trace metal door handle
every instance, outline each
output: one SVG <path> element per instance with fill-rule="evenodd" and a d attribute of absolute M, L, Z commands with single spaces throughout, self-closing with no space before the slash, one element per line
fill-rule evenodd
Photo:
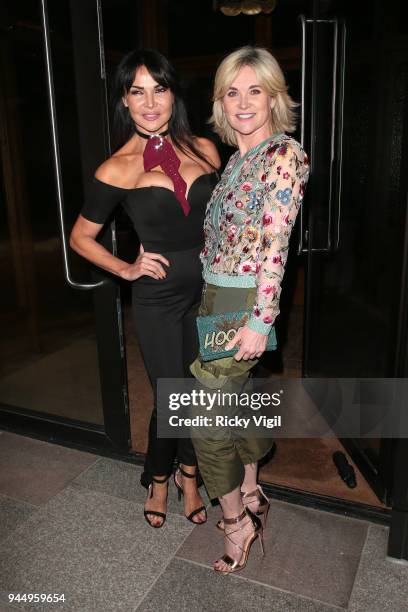
<path fill-rule="evenodd" d="M 300 125 L 301 132 L 300 139 L 302 148 L 304 147 L 305 139 L 305 104 L 306 62 L 306 17 L 300 14 L 299 19 L 301 23 L 302 34 L 301 57 L 301 127 Z M 298 255 L 308 250 L 304 248 L 303 240 L 304 234 L 304 225 L 303 204 L 300 209 L 300 238 L 298 248 Z"/>
<path fill-rule="evenodd" d="M 300 238 L 298 248 L 298 254 L 309 251 L 318 252 L 330 252 L 338 248 L 340 237 L 340 217 L 341 209 L 342 169 L 343 153 L 342 149 L 344 114 L 345 53 L 346 45 L 346 29 L 344 21 L 336 18 L 330 19 L 308 19 L 303 15 L 299 15 L 302 30 L 301 91 L 301 144 L 304 148 L 305 140 L 305 106 L 306 84 L 306 29 L 307 23 L 317 24 L 321 23 L 334 25 L 333 65 L 331 131 L 328 216 L 327 247 L 314 247 L 308 248 L 306 245 L 309 232 L 304 229 L 304 215 L 302 206 L 300 212 Z M 338 215 L 337 216 L 336 237 L 333 245 L 331 234 L 331 228 L 333 216 L 333 202 L 336 198 Z M 339 88 L 337 88 L 337 78 L 339 55 L 339 23 L 342 29 L 342 43 L 340 59 L 340 79 Z M 315 138 L 314 125 L 312 120 L 311 131 L 311 170 L 312 172 L 314 142 Z M 338 133 L 337 156 L 337 167 L 335 166 L 336 152 L 336 128 Z M 334 176 L 337 169 L 337 185 L 334 184 Z M 339 113 L 337 116 L 338 100 L 339 99 Z M 337 196 L 334 195 L 337 186 Z"/>
<path fill-rule="evenodd" d="M 344 111 L 345 87 L 345 77 L 346 45 L 347 31 L 345 22 L 342 18 L 340 22 L 342 31 L 342 41 L 340 61 L 341 61 L 340 67 L 341 73 L 340 73 L 339 96 L 340 101 L 339 105 L 338 142 L 338 173 L 337 206 L 338 214 L 337 218 L 336 237 L 334 250 L 338 250 L 340 239 L 340 230 L 341 208 L 342 184 L 343 154 Z"/>
<path fill-rule="evenodd" d="M 89 290 L 95 289 L 103 285 L 104 281 L 93 283 L 81 283 L 77 282 L 72 279 L 69 267 L 68 248 L 65 234 L 64 213 L 64 203 L 62 185 L 62 180 L 58 134 L 56 114 L 55 95 L 52 68 L 52 62 L 50 46 L 50 38 L 47 7 L 47 0 L 41 0 L 42 22 L 44 41 L 46 72 L 48 96 L 50 116 L 54 169 L 58 209 L 58 216 L 64 267 L 64 273 L 66 281 L 70 286 L 76 289 Z"/>

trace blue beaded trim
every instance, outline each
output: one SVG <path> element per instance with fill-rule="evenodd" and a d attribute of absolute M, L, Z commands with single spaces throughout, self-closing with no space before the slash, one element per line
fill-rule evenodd
<path fill-rule="evenodd" d="M 225 274 L 219 274 L 213 273 L 207 270 L 204 270 L 203 275 L 204 280 L 209 284 L 225 287 L 251 288 L 256 287 L 256 275 L 246 275 L 232 276 Z"/>

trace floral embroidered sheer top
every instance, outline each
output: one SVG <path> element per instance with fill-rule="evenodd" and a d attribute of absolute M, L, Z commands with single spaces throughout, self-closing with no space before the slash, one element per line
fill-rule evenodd
<path fill-rule="evenodd" d="M 257 298 L 247 326 L 260 333 L 268 334 L 278 314 L 282 280 L 287 259 L 290 236 L 302 201 L 309 174 L 309 163 L 305 153 L 297 141 L 285 134 L 277 134 L 260 143 L 241 158 L 238 151 L 232 155 L 208 203 L 204 225 L 205 245 L 200 256 L 204 267 L 204 278 L 207 283 L 230 287 L 257 287 Z"/>

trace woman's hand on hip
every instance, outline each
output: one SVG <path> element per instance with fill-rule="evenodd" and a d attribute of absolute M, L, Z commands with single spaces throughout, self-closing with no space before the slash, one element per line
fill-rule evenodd
<path fill-rule="evenodd" d="M 246 325 L 239 330 L 231 341 L 226 345 L 225 349 L 229 350 L 238 345 L 240 350 L 234 355 L 235 360 L 239 361 L 242 359 L 247 360 L 261 357 L 266 348 L 268 336 L 267 335 L 256 332 Z"/>
<path fill-rule="evenodd" d="M 156 253 L 145 252 L 142 244 L 141 243 L 138 257 L 133 264 L 129 264 L 121 273 L 120 276 L 125 279 L 131 281 L 136 280 L 142 276 L 149 276 L 155 279 L 164 279 L 166 276 L 166 272 L 162 264 L 170 267 L 170 262 L 165 257 L 160 254 Z"/>

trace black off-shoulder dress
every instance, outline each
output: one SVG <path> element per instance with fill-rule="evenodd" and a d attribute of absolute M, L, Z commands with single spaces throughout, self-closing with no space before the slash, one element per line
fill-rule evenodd
<path fill-rule="evenodd" d="M 156 383 L 159 378 L 175 378 L 192 377 L 188 367 L 198 355 L 198 340 L 195 320 L 200 302 L 202 286 L 202 268 L 199 258 L 199 254 L 204 245 L 203 224 L 206 206 L 217 180 L 216 172 L 202 175 L 195 179 L 186 195 L 190 205 L 190 212 L 186 217 L 174 193 L 168 188 L 155 186 L 132 189 L 123 189 L 94 179 L 81 213 L 84 218 L 99 224 L 105 223 L 118 204 L 123 206 L 132 222 L 145 251 L 159 253 L 165 256 L 170 262 L 166 278 L 157 280 L 145 275 L 132 283 L 132 309 L 137 334 L 146 369 L 154 391 L 155 400 L 149 430 L 149 439 L 144 472 L 140 481 L 146 487 L 150 484 L 152 475 L 167 475 L 171 473 L 174 458 L 177 457 L 179 462 L 191 466 L 197 463 L 191 439 L 157 438 L 157 418 Z"/>

